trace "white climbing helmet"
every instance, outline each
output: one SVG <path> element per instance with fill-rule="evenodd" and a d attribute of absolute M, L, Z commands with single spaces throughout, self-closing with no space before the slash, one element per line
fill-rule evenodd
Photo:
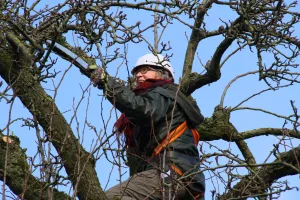
<path fill-rule="evenodd" d="M 131 73 L 133 74 L 136 68 L 137 68 L 140 66 L 147 65 L 154 66 L 160 68 L 162 68 L 168 71 L 174 80 L 174 71 L 172 66 L 170 62 L 165 59 L 161 54 L 154 55 L 151 53 L 149 54 L 147 54 L 139 58 L 136 63 L 134 68 L 132 69 Z"/>

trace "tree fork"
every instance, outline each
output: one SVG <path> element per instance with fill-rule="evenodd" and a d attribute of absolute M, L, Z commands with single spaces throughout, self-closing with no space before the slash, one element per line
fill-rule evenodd
<path fill-rule="evenodd" d="M 94 163 L 92 161 L 94 157 L 84 150 L 75 137 L 70 126 L 58 109 L 54 101 L 44 90 L 40 84 L 35 78 L 30 70 L 31 66 L 31 59 L 28 59 L 30 55 L 22 55 L 25 53 L 24 46 L 16 37 L 6 38 L 10 41 L 11 47 L 3 47 L 1 52 L 0 65 L 0 74 L 7 84 L 11 86 L 16 94 L 24 105 L 37 119 L 45 131 L 49 139 L 62 159 L 64 166 L 73 186 L 77 185 L 77 195 L 79 199 L 88 199 L 92 200 L 107 199 L 100 185 L 95 169 Z M 78 174 L 82 174 L 80 179 L 78 181 Z"/>
<path fill-rule="evenodd" d="M 300 164 L 296 161 L 300 159 L 300 147 L 295 148 L 290 150 L 290 151 L 279 154 L 277 159 L 272 163 L 280 163 L 277 165 L 272 165 L 260 167 L 257 173 L 252 175 L 246 176 L 229 191 L 218 198 L 222 200 L 233 198 L 239 198 L 243 199 L 247 197 L 255 197 L 259 194 L 264 194 L 267 196 L 266 190 L 271 186 L 273 182 L 283 177 L 291 175 L 295 175 L 300 173 L 299 165 Z M 241 191 L 245 191 L 242 194 Z"/>

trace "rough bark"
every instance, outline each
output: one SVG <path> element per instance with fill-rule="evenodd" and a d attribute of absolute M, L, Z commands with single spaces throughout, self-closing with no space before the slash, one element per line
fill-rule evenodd
<path fill-rule="evenodd" d="M 286 135 L 291 137 L 300 139 L 300 135 L 296 131 L 292 130 L 276 128 L 267 128 L 255 129 L 243 132 L 238 132 L 232 123 L 230 123 L 230 110 L 222 109 L 217 106 L 214 113 L 212 117 L 207 117 L 201 125 L 197 128 L 201 136 L 201 141 L 208 141 L 219 140 L 221 139 L 225 141 L 232 142 L 240 141 L 260 136 L 271 136 L 269 135 L 278 136 L 282 136 Z"/>
<path fill-rule="evenodd" d="M 205 120 L 198 128 L 202 141 L 210 141 L 220 139 L 231 142 L 236 142 L 236 143 L 244 157 L 248 167 L 251 173 L 240 180 L 233 188 L 229 187 L 225 193 L 218 198 L 221 199 L 240 199 L 257 196 L 260 198 L 266 196 L 268 188 L 278 179 L 289 175 L 299 174 L 300 170 L 299 159 L 300 161 L 300 147 L 295 148 L 285 153 L 280 154 L 276 160 L 266 166 L 261 166 L 257 165 L 253 155 L 244 140 L 250 138 L 262 135 L 272 135 L 281 136 L 288 135 L 292 137 L 299 138 L 299 136 L 294 130 L 283 130 L 267 128 L 263 129 L 247 131 L 242 133 L 239 133 L 230 121 L 230 110 L 223 109 L 217 106 L 212 117 Z"/>
<path fill-rule="evenodd" d="M 276 7 L 270 6 L 276 10 L 270 15 L 258 16 L 267 9 L 272 12 L 268 7 L 260 6 L 268 1 L 242 1 L 236 9 L 237 13 L 240 17 L 230 25 L 211 32 L 207 32 L 203 22 L 208 9 L 215 3 L 233 6 L 239 4 L 238 2 L 224 2 L 212 0 L 203 0 L 195 10 L 197 14 L 188 45 L 184 65 L 181 89 L 187 96 L 193 93 L 196 89 L 221 79 L 220 62 L 224 54 L 234 40 L 243 40 L 250 46 L 258 49 L 267 50 L 275 44 L 283 44 L 290 49 L 289 42 L 299 48 L 299 42 L 296 37 L 292 36 L 293 29 L 289 29 L 298 19 L 299 13 L 295 13 L 293 22 L 287 25 L 281 22 L 280 15 L 280 7 L 283 1 L 279 1 Z M 83 199 L 105 199 L 105 195 L 101 189 L 94 167 L 93 156 L 83 149 L 74 136 L 73 132 L 56 106 L 51 97 L 47 95 L 35 77 L 35 73 L 32 66 L 30 52 L 16 40 L 12 36 L 11 40 L 12 48 L 6 43 L 1 50 L 0 63 L 0 74 L 5 81 L 13 87 L 15 93 L 39 122 L 47 134 L 48 139 L 55 147 L 62 159 L 65 168 L 73 184 L 78 190 L 78 198 Z M 240 199 L 249 196 L 256 196 L 264 193 L 273 182 L 282 177 L 299 173 L 299 147 L 281 155 L 272 165 L 262 167 L 257 165 L 251 152 L 247 146 L 246 139 L 263 135 L 273 135 L 280 136 L 285 134 L 296 138 L 300 137 L 295 131 L 269 128 L 255 130 L 239 133 L 229 120 L 231 112 L 221 108 L 217 108 L 212 117 L 206 119 L 198 128 L 202 141 L 210 141 L 220 139 L 231 142 L 236 142 L 245 159 L 245 165 L 250 171 L 249 175 L 244 177 L 233 188 L 229 187 L 225 194 L 219 199 L 227 199 L 231 198 Z M 28 180 L 27 184 L 33 187 L 44 187 L 43 183 L 37 182 L 28 172 L 28 167 L 25 161 L 25 154 L 19 149 L 19 145 L 3 143 L 1 147 L 1 167 L 5 157 L 3 153 L 9 153 L 7 176 L 7 183 L 17 195 L 21 193 L 26 185 L 23 180 L 28 174 Z M 207 72 L 203 75 L 192 73 L 192 67 L 198 45 L 203 39 L 220 34 L 224 34 L 224 39 L 219 45 L 214 53 L 211 61 L 206 64 L 205 68 Z M 11 22 L 12 19 L 24 18 L 26 23 L 26 16 L 19 15 L 12 10 L 9 10 L 13 17 L 8 14 L 1 19 L 7 20 L 12 27 L 3 31 L 5 36 L 10 31 L 16 29 L 15 33 L 24 37 L 33 48 L 42 52 L 42 48 L 33 40 L 37 35 L 27 35 L 33 33 L 30 27 L 27 31 L 22 30 L 24 24 Z M 66 26 L 60 25 L 59 31 L 68 30 L 76 30 L 85 33 L 81 36 L 93 39 L 89 42 L 94 43 L 94 39 L 87 34 L 85 27 L 68 24 L 67 18 L 72 16 L 72 9 L 63 15 L 53 15 L 44 26 L 38 27 L 37 33 L 41 34 L 50 25 L 64 21 Z M 144 6 L 153 2 L 145 2 L 134 4 L 129 4 L 125 2 L 107 2 L 111 6 L 119 6 L 154 11 L 153 8 Z M 38 194 L 43 194 L 41 189 L 29 191 L 27 188 L 25 195 L 33 194 L 25 198 L 32 199 L 36 198 Z M 129 162 L 132 175 L 137 167 L 134 157 Z M 87 7 L 83 8 L 74 6 L 76 12 L 82 12 L 89 11 Z M 89 71 L 81 68 L 81 72 L 89 78 Z M 51 26 L 49 36 L 53 36 L 56 28 Z M 164 9 L 156 12 L 168 15 Z M 235 29 L 235 34 L 230 35 L 231 28 Z M 291 66 L 292 62 L 279 66 Z M 255 26 L 249 22 L 259 22 Z M 173 1 L 169 7 L 176 6 Z M 17 169 L 24 174 L 15 173 Z M 93 7 L 91 11 L 95 11 L 98 7 Z M 271 31 L 264 33 L 264 28 Z M 83 13 L 82 21 L 86 19 Z M 275 39 L 269 39 L 270 34 Z M 271 19 L 267 16 L 276 16 Z M 240 23 L 241 19 L 247 20 Z M 37 41 L 42 43 L 43 39 Z M 261 77 L 266 78 L 268 74 Z M 98 11 L 98 15 L 103 13 Z M 295 51 L 295 56 L 299 54 Z"/>
<path fill-rule="evenodd" d="M 248 197 L 255 197 L 260 195 L 264 196 L 267 189 L 271 186 L 273 182 L 283 177 L 291 175 L 300 174 L 300 167 L 299 163 L 300 157 L 300 146 L 293 149 L 278 156 L 278 157 L 273 163 L 273 165 L 269 165 L 264 167 L 261 167 L 256 174 L 253 174 L 246 176 L 240 180 L 240 182 L 236 184 L 233 188 L 224 194 L 219 197 L 220 200 L 227 199 L 242 199 Z"/>
<path fill-rule="evenodd" d="M 61 158 L 66 171 L 74 187 L 77 187 L 77 195 L 79 199 L 88 199 L 92 200 L 101 199 L 107 199 L 100 185 L 95 169 L 94 157 L 84 150 L 74 135 L 71 128 L 63 116 L 58 109 L 54 101 L 43 89 L 39 82 L 37 82 L 32 69 L 30 56 L 28 52 L 24 52 L 26 49 L 17 39 L 12 37 L 10 43 L 14 46 L 2 47 L 0 59 L 0 74 L 7 84 L 11 86 L 16 94 L 24 105 L 39 122 L 45 131 L 49 140 L 53 145 Z"/>
<path fill-rule="evenodd" d="M 34 177 L 27 162 L 26 150 L 22 149 L 19 145 L 19 139 L 16 137 L 10 136 L 10 141 L 8 142 L 3 138 L 7 138 L 1 134 L 0 137 L 0 180 L 4 180 L 4 172 L 6 169 L 6 183 L 9 187 L 12 192 L 19 197 L 25 200 L 46 200 L 50 199 L 47 191 L 50 186 Z M 71 198 L 64 193 L 59 191 L 54 188 L 50 188 L 53 192 L 52 194 L 53 199 L 58 200 L 66 200 Z M 8 155 L 5 161 L 6 155 Z"/>
<path fill-rule="evenodd" d="M 188 44 L 186 52 L 185 57 L 182 75 L 181 86 L 181 91 L 185 94 L 189 95 L 192 92 L 189 92 L 191 86 L 190 85 L 190 76 L 192 71 L 192 67 L 195 56 L 197 49 L 198 46 L 200 42 L 204 37 L 205 36 L 205 32 L 200 30 L 200 28 L 203 23 L 204 17 L 207 12 L 208 8 L 213 4 L 213 0 L 209 0 L 204 2 L 204 4 L 200 5 L 198 9 L 197 10 L 197 16 L 194 23 L 194 27 L 191 34 Z M 220 76 L 215 78 L 218 80 Z"/>

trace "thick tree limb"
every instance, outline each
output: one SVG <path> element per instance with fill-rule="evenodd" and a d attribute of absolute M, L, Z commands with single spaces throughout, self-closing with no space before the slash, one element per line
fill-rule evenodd
<path fill-rule="evenodd" d="M 262 167 L 258 170 L 257 174 L 246 176 L 237 184 L 230 190 L 218 198 L 221 200 L 225 199 L 238 198 L 242 198 L 248 196 L 252 196 L 254 197 L 262 193 L 270 187 L 274 181 L 286 176 L 299 174 L 300 172 L 299 159 L 300 161 L 300 146 L 299 146 L 289 151 L 282 154 L 273 163 L 279 162 L 279 165 L 270 165 Z"/>
<path fill-rule="evenodd" d="M 255 166 L 253 165 L 256 165 L 257 164 L 255 158 L 252 153 L 246 142 L 244 140 L 240 140 L 235 142 L 238 147 L 243 155 L 246 161 L 246 162 L 253 171 L 253 172 L 257 171 L 258 168 Z M 252 164 L 253 166 L 251 166 Z"/>
<path fill-rule="evenodd" d="M 185 85 L 184 88 L 185 94 L 188 95 L 192 94 L 195 90 L 203 86 L 216 81 L 220 79 L 221 75 L 220 66 L 221 59 L 223 55 L 225 52 L 235 39 L 233 38 L 225 38 L 220 44 L 217 48 L 213 56 L 211 61 L 207 64 L 207 72 L 203 75 L 198 75 L 195 73 L 189 75 L 189 81 L 188 85 Z"/>
<path fill-rule="evenodd" d="M 210 118 L 206 118 L 204 122 L 198 127 L 198 130 L 201 135 L 201 140 L 204 141 L 210 141 L 217 140 L 221 139 L 226 141 L 233 142 L 244 140 L 252 138 L 259 136 L 267 136 L 271 135 L 276 136 L 282 136 L 286 135 L 292 137 L 300 139 L 300 136 L 296 131 L 287 129 L 273 128 L 263 128 L 251 130 L 239 133 L 230 122 L 217 122 L 223 119 L 221 118 L 217 119 L 217 118 L 212 117 Z"/>
<path fill-rule="evenodd" d="M 191 74 L 192 70 L 192 65 L 197 48 L 200 41 L 205 38 L 211 36 L 206 36 L 204 32 L 201 32 L 197 29 L 193 29 L 191 36 L 186 53 L 183 71 L 183 77 L 181 83 L 181 91 L 188 96 L 194 92 L 194 91 L 203 86 L 216 81 L 220 79 L 221 75 L 220 66 L 221 59 L 225 52 L 231 45 L 236 38 L 235 36 L 227 35 L 223 41 L 219 45 L 213 55 L 212 60 L 207 63 L 205 67 L 207 72 L 203 76 L 196 73 Z M 236 29 L 239 24 L 241 23 L 242 17 L 238 17 L 232 24 L 230 28 L 228 28 L 227 32 L 230 33 L 232 29 Z M 199 26 L 202 18 L 199 18 L 199 23 L 196 19 L 195 23 L 195 27 Z"/>
<path fill-rule="evenodd" d="M 190 79 L 190 75 L 192 71 L 192 67 L 194 59 L 195 53 L 196 53 L 199 42 L 204 38 L 205 32 L 200 30 L 200 28 L 203 22 L 205 14 L 207 13 L 207 9 L 212 5 L 214 1 L 212 0 L 207 0 L 209 1 L 204 1 L 204 4 L 200 5 L 197 10 L 197 16 L 194 23 L 194 27 L 191 34 L 188 44 L 185 56 L 184 64 L 183 68 L 181 84 L 181 88 L 182 92 L 187 94 L 188 92 Z M 191 94 L 190 92 L 188 95 Z"/>
<path fill-rule="evenodd" d="M 282 136 L 286 135 L 292 137 L 300 139 L 300 135 L 294 130 L 285 129 L 277 128 L 259 128 L 261 129 L 256 129 L 239 133 L 234 139 L 237 140 L 242 140 L 251 138 L 259 136 L 266 136 L 271 135 L 278 136 Z"/>
<path fill-rule="evenodd" d="M 300 173 L 299 159 L 300 161 L 300 147 L 293 149 L 286 153 L 281 154 L 274 162 L 269 165 L 265 166 L 259 168 L 255 160 L 244 139 L 246 139 L 263 135 L 271 135 L 282 136 L 287 135 L 298 138 L 300 137 L 295 131 L 278 129 L 265 128 L 239 133 L 229 121 L 229 113 L 224 109 L 216 108 L 213 117 L 204 119 L 206 120 L 197 128 L 200 133 L 202 141 L 208 141 L 218 139 L 222 139 L 226 141 L 236 142 L 244 157 L 249 170 L 250 168 L 252 173 L 241 180 L 234 188 L 230 188 L 225 194 L 220 197 L 220 199 L 228 199 L 232 198 L 237 199 L 244 197 L 258 196 L 262 194 L 261 199 L 265 195 L 268 188 L 278 179 L 285 176 Z"/>
<path fill-rule="evenodd" d="M 11 47 L 1 47 L 7 49 L 1 51 L 0 64 L 0 74 L 7 84 L 12 86 L 13 90 L 20 99 L 24 105 L 37 119 L 47 134 L 48 138 L 52 143 L 62 160 L 67 173 L 74 186 L 78 184 L 77 191 L 78 191 L 77 195 L 79 199 L 91 199 L 89 200 L 107 199 L 100 185 L 95 169 L 93 158 L 93 156 L 86 152 L 78 142 L 73 133 L 71 128 L 63 116 L 60 112 L 50 96 L 46 93 L 40 84 L 35 78 L 31 70 L 31 59 L 25 58 L 24 59 L 23 52 L 14 50 L 18 49 L 22 49 L 24 46 L 16 40 L 11 43 Z"/>
<path fill-rule="evenodd" d="M 8 156 L 6 172 L 6 184 L 12 192 L 21 198 L 27 200 L 47 200 L 51 198 L 48 195 L 47 190 L 49 186 L 34 177 L 31 173 L 30 168 L 27 162 L 27 157 L 24 150 L 19 145 L 19 139 L 10 135 L 8 143 L 7 136 L 0 134 L 0 180 L 4 181 L 2 174 L 5 169 L 5 155 L 8 150 Z M 53 199 L 58 200 L 67 200 L 71 198 L 64 193 L 57 190 L 57 189 L 53 188 Z"/>
<path fill-rule="evenodd" d="M 217 106 L 213 114 L 212 118 L 206 118 L 205 120 L 200 126 L 198 130 L 201 136 L 201 141 L 206 141 L 205 134 L 206 132 L 208 137 L 209 136 L 214 135 L 214 137 L 219 137 L 219 139 L 223 139 L 231 142 L 235 142 L 238 147 L 243 155 L 247 163 L 252 171 L 256 171 L 257 168 L 255 159 L 247 144 L 244 140 L 239 140 L 233 141 L 232 138 L 239 133 L 229 120 L 230 118 L 230 114 L 229 110 L 224 109 L 219 106 Z"/>

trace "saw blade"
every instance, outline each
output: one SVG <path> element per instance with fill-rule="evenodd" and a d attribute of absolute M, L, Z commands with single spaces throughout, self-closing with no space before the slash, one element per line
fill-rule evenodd
<path fill-rule="evenodd" d="M 54 47 L 55 48 L 56 48 L 61 51 L 64 52 L 65 56 L 66 56 L 70 59 L 73 60 L 79 64 L 83 67 L 87 69 L 88 69 L 88 63 L 81 58 L 76 54 L 71 51 L 65 47 L 55 42 Z M 52 42 L 51 40 L 47 40 L 47 43 L 51 44 Z"/>

